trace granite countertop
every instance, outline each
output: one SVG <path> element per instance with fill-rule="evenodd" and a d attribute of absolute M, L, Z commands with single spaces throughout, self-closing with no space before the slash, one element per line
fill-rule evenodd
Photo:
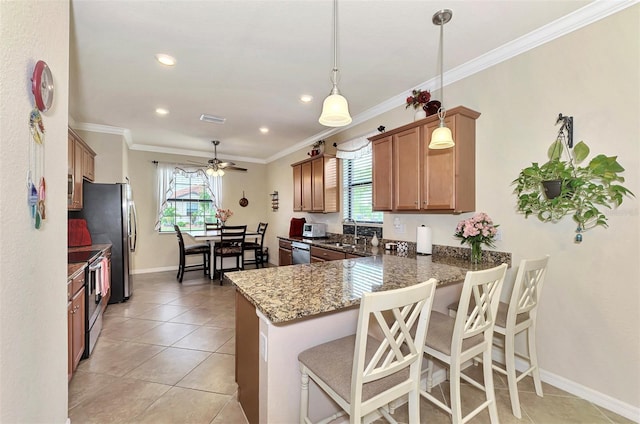
<path fill-rule="evenodd" d="M 379 254 L 374 256 L 309 264 L 275 267 L 225 273 L 225 277 L 235 284 L 238 291 L 274 324 L 284 323 L 297 319 L 316 315 L 358 305 L 363 293 L 401 288 L 435 278 L 440 286 L 462 281 L 471 266 L 469 261 L 443 256 L 419 256 L 411 258 L 385 254 Z M 489 268 L 496 265 L 492 263 L 478 264 L 475 269 Z"/>

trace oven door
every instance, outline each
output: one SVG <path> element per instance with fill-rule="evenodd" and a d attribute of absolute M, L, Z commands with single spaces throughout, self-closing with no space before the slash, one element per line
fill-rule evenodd
<path fill-rule="evenodd" d="M 100 292 L 102 273 L 103 256 L 101 256 L 90 263 L 87 268 L 86 283 L 86 334 L 85 353 L 84 358 L 89 357 L 96 343 L 102 327 L 102 295 Z"/>

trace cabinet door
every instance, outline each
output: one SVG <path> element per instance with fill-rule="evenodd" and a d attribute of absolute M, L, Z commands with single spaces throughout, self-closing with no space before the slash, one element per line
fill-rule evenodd
<path fill-rule="evenodd" d="M 394 193 L 394 210 L 419 210 L 420 206 L 421 152 L 420 127 L 415 127 L 399 133 L 393 136 Z"/>
<path fill-rule="evenodd" d="M 312 171 L 312 162 L 306 162 L 301 165 L 302 192 L 302 211 L 312 211 Z"/>
<path fill-rule="evenodd" d="M 339 187 L 340 162 L 338 158 L 328 156 L 324 156 L 322 160 L 324 167 L 324 173 L 323 177 L 324 185 L 324 206 L 322 212 L 339 212 L 339 208 L 340 186 Z"/>
<path fill-rule="evenodd" d="M 324 162 L 323 158 L 319 158 L 311 161 L 311 178 L 312 182 L 311 187 L 311 210 L 318 212 L 324 211 Z"/>
<path fill-rule="evenodd" d="M 423 126 L 424 140 L 425 164 L 423 180 L 423 203 L 422 208 L 426 210 L 449 210 L 457 213 L 475 211 L 475 117 L 458 114 L 445 117 L 445 124 L 451 129 L 455 144 L 453 148 L 438 150 L 429 150 L 428 146 L 433 130 L 438 126 L 437 122 Z"/>
<path fill-rule="evenodd" d="M 285 266 L 292 265 L 292 251 L 288 249 L 279 248 L 279 266 Z"/>
<path fill-rule="evenodd" d="M 392 210 L 392 189 L 393 185 L 392 172 L 392 166 L 393 150 L 392 137 L 390 136 L 372 142 L 372 174 L 373 210 L 378 211 L 388 211 Z"/>
<path fill-rule="evenodd" d="M 345 259 L 345 253 L 313 246 L 311 246 L 310 251 L 312 262 L 314 258 L 321 261 L 325 261 L 340 260 Z"/>
<path fill-rule="evenodd" d="M 73 368 L 75 370 L 85 350 L 85 316 L 86 312 L 85 307 L 85 289 L 84 287 L 75 294 L 72 300 L 72 319 L 73 323 L 72 334 Z"/>
<path fill-rule="evenodd" d="M 94 172 L 95 174 L 95 163 L 93 154 L 87 150 L 83 148 L 83 164 L 82 168 L 83 172 L 83 177 L 90 181 L 94 181 L 95 177 Z"/>
<path fill-rule="evenodd" d="M 425 153 L 425 165 L 423 170 L 422 197 L 423 200 L 422 209 L 429 210 L 444 210 L 449 209 L 453 210 L 455 206 L 455 167 L 456 147 L 462 141 L 457 139 L 452 117 L 445 117 L 445 125 L 451 130 L 456 146 L 446 149 L 429 149 L 428 146 L 430 142 L 433 131 L 440 126 L 438 121 L 424 126 L 423 148 Z"/>
<path fill-rule="evenodd" d="M 293 170 L 293 211 L 302 211 L 302 169 L 301 165 L 292 166 Z"/>
<path fill-rule="evenodd" d="M 73 373 L 74 365 L 73 339 L 73 304 L 71 300 L 68 303 L 68 381 L 70 381 Z"/>
<path fill-rule="evenodd" d="M 82 193 L 82 177 L 83 149 L 81 144 L 76 141 L 72 134 L 68 134 L 68 150 L 69 169 L 72 179 L 72 192 L 68 202 L 68 209 L 73 210 L 77 210 L 82 209 L 83 202 Z"/>

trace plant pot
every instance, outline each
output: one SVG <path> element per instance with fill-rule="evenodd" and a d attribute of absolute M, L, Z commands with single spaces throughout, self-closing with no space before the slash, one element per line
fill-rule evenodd
<path fill-rule="evenodd" d="M 561 194 L 562 190 L 562 180 L 558 179 L 555 180 L 541 181 L 544 189 L 545 195 L 547 199 L 551 200 L 557 197 Z"/>
<path fill-rule="evenodd" d="M 421 108 L 417 109 L 416 108 L 414 115 L 414 121 L 417 121 L 421 119 L 426 118 L 427 114 L 426 111 Z"/>

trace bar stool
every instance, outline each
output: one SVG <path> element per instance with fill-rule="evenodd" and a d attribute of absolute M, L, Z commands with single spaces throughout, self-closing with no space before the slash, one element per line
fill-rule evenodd
<path fill-rule="evenodd" d="M 485 270 L 467 272 L 463 286 L 459 304 L 459 312 L 455 318 L 438 312 L 432 312 L 424 352 L 428 359 L 427 380 L 427 390 L 419 393 L 428 400 L 451 415 L 453 424 L 459 424 L 467 421 L 488 407 L 491 423 L 498 424 L 498 416 L 494 390 L 491 357 L 493 334 L 500 293 L 508 265 L 503 264 L 497 267 Z M 450 372 L 450 407 L 429 393 L 432 382 L 434 359 L 449 366 Z M 464 417 L 462 416 L 460 384 L 461 379 L 485 392 L 486 400 Z M 484 386 L 461 372 L 461 364 L 482 354 L 483 366 Z"/>
<path fill-rule="evenodd" d="M 423 349 L 436 283 L 434 278 L 423 283 L 400 289 L 364 294 L 361 301 L 356 334 L 322 344 L 304 351 L 298 356 L 301 373 L 301 423 L 309 423 L 308 415 L 309 403 L 308 386 L 310 378 L 341 407 L 342 411 L 322 421 L 327 422 L 348 413 L 351 422 L 360 423 L 363 418 L 376 410 L 391 422 L 395 422 L 385 407 L 394 400 L 408 394 L 409 398 L 409 422 L 418 423 L 420 418 L 419 405 L 419 384 Z M 382 330 L 383 340 L 379 340 L 368 335 L 370 321 Z M 388 323 L 382 314 L 389 311 L 395 319 Z M 417 327 L 415 334 L 411 327 Z"/>

